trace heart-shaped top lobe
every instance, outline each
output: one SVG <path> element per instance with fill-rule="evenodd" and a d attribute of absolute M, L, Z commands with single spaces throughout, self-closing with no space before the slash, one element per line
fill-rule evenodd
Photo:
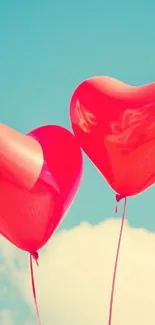
<path fill-rule="evenodd" d="M 0 185 L 0 194 L 1 198 L 0 203 L 0 230 L 1 234 L 18 247 L 32 253 L 41 248 L 47 241 L 55 230 L 67 210 L 71 204 L 79 187 L 82 174 L 82 156 L 80 148 L 75 137 L 69 131 L 62 127 L 56 126 L 44 126 L 32 131 L 29 135 L 35 138 L 40 143 L 43 150 L 45 162 L 38 180 L 34 187 L 29 191 L 10 182 L 3 176 L 1 176 Z"/>
<path fill-rule="evenodd" d="M 108 77 L 101 76 L 88 79 L 79 85 L 73 94 L 70 105 L 70 117 L 73 130 L 80 143 L 81 147 L 103 175 L 111 187 L 118 193 L 124 196 L 135 195 L 143 191 L 155 182 L 155 83 L 137 87 L 130 86 L 118 80 Z"/>

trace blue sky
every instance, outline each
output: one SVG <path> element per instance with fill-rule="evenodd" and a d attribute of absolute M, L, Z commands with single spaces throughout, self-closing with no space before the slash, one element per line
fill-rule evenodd
<path fill-rule="evenodd" d="M 125 1 L 121 0 L 115 1 L 92 0 L 86 1 L 67 0 L 63 1 L 47 0 L 42 1 L 36 0 L 28 0 L 24 1 L 16 0 L 6 0 L 0 2 L 0 120 L 22 132 L 26 132 L 40 125 L 49 124 L 58 124 L 70 129 L 70 124 L 68 115 L 69 101 L 73 91 L 80 82 L 89 77 L 102 74 L 112 76 L 134 85 L 148 83 L 155 80 L 155 69 L 154 14 L 155 6 L 152 0 L 142 2 L 138 0 Z M 75 201 L 59 229 L 71 228 L 84 220 L 92 224 L 96 224 L 109 217 L 119 218 L 113 214 L 115 206 L 115 196 L 102 177 L 87 158 L 85 159 L 84 175 L 80 189 Z M 129 224 L 137 228 L 144 228 L 155 232 L 155 210 L 154 199 L 155 191 L 153 187 L 138 197 L 129 199 L 127 213 Z M 18 303 L 22 304 L 23 314 L 28 312 L 27 308 L 19 298 L 17 292 L 16 303 L 13 308 L 17 309 Z M 0 307 L 4 304 L 0 296 Z M 11 304 L 13 300 L 7 303 Z"/>

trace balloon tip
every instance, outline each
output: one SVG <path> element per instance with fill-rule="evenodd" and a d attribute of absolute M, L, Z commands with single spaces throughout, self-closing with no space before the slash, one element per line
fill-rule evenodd
<path fill-rule="evenodd" d="M 119 202 L 123 199 L 125 198 L 125 196 L 118 194 L 116 194 L 116 201 Z"/>
<path fill-rule="evenodd" d="M 37 265 L 38 267 L 39 265 L 38 261 L 39 257 L 39 253 L 37 252 L 33 252 L 35 253 L 31 253 L 32 258 L 34 259 Z"/>

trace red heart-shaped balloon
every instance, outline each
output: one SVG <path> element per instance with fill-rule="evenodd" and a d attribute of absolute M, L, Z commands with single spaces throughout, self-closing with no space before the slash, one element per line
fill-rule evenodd
<path fill-rule="evenodd" d="M 55 230 L 67 210 L 71 204 L 79 187 L 82 174 L 82 155 L 81 150 L 74 135 L 64 128 L 59 126 L 42 126 L 28 134 L 40 143 L 43 151 L 45 163 L 43 167 L 39 178 L 31 190 L 27 190 L 8 180 L 5 176 L 1 175 L 0 182 L 0 230 L 1 234 L 18 247 L 31 253 L 33 253 L 45 245 L 47 241 Z"/>
<path fill-rule="evenodd" d="M 155 179 L 155 83 L 142 86 L 130 86 L 118 80 L 108 77 L 101 76 L 88 79 L 79 85 L 73 94 L 70 105 L 70 115 L 72 127 L 75 134 L 79 141 L 82 148 L 99 170 L 113 189 L 122 196 L 127 196 L 136 195 L 145 190 L 154 183 Z"/>

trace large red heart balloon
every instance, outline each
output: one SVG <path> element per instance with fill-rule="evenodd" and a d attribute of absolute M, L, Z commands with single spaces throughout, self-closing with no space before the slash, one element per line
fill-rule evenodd
<path fill-rule="evenodd" d="M 29 190 L 23 186 L 19 186 L 13 181 L 7 179 L 7 175 L 1 174 L 0 181 L 0 230 L 1 234 L 18 247 L 31 253 L 34 253 L 44 245 L 53 233 L 72 202 L 79 187 L 82 174 L 82 155 L 81 150 L 74 135 L 64 128 L 59 126 L 43 126 L 29 133 L 29 136 L 34 138 L 38 141 L 42 148 L 44 157 L 44 164 L 39 177 L 34 186 Z"/>
<path fill-rule="evenodd" d="M 72 127 L 75 134 L 79 141 L 82 148 L 99 170 L 113 189 L 122 196 L 127 196 L 136 195 L 145 190 L 154 183 L 155 179 L 155 83 L 141 86 L 130 86 L 118 80 L 108 77 L 101 76 L 88 79 L 79 85 L 73 94 L 70 105 L 70 115 Z"/>

